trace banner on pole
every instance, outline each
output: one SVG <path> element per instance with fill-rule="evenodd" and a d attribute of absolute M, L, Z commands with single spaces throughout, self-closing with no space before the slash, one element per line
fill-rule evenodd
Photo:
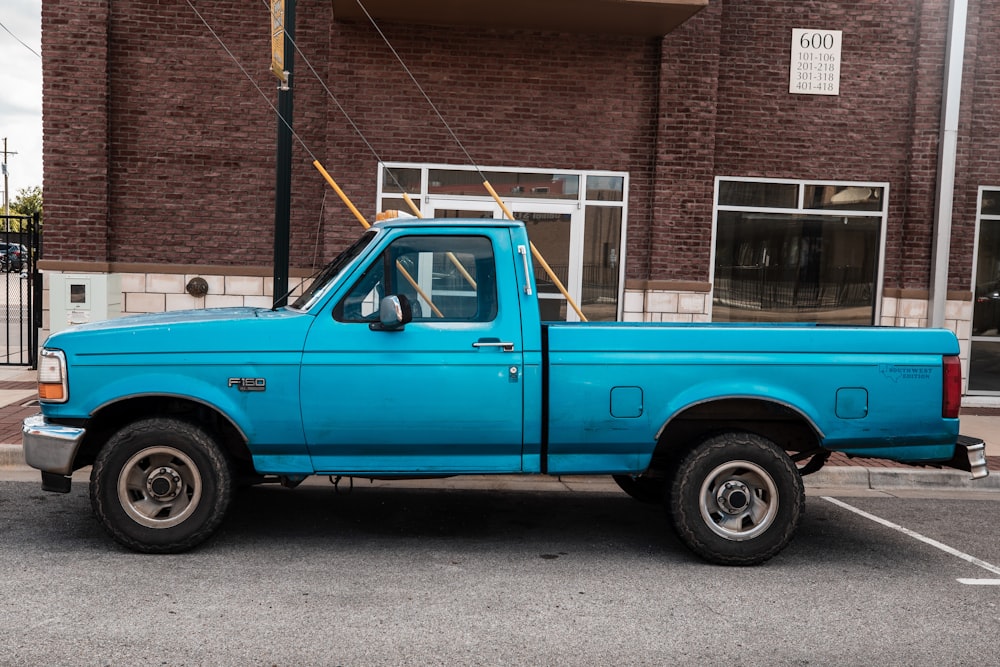
<path fill-rule="evenodd" d="M 283 85 L 287 85 L 287 75 L 284 66 L 285 32 L 284 28 L 285 10 L 285 0 L 271 0 L 270 4 L 271 10 L 271 70 Z"/>

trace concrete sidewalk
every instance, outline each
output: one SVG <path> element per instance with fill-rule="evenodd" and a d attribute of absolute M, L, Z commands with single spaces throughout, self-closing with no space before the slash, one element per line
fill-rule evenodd
<path fill-rule="evenodd" d="M 1000 491 L 1000 409 L 964 409 L 961 418 L 961 434 L 979 438 L 985 441 L 990 477 L 972 481 L 968 473 L 954 470 L 904 466 L 888 461 L 872 459 L 854 459 L 835 453 L 822 470 L 804 478 L 808 489 L 842 488 L 880 490 L 904 489 L 983 491 Z M 0 367 L 0 475 L 24 478 L 25 473 L 37 475 L 37 471 L 25 465 L 22 452 L 20 424 L 24 418 L 39 412 L 36 399 L 36 372 L 22 367 Z M 533 484 L 546 484 L 545 479 L 551 479 L 556 486 L 566 486 L 565 480 L 522 475 Z M 456 477 L 451 483 L 476 486 L 475 477 Z M 512 477 L 499 484 L 516 483 Z"/>

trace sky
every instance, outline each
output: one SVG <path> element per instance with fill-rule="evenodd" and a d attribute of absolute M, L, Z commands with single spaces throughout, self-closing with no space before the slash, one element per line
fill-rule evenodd
<path fill-rule="evenodd" d="M 2 161 L 3 138 L 7 139 L 7 164 L 10 201 L 15 198 L 19 190 L 42 185 L 42 86 L 41 59 L 37 54 L 41 54 L 41 0 L 1 0 L 0 5 L 0 93 L 0 161 Z M 4 187 L 0 176 L 0 191 Z"/>

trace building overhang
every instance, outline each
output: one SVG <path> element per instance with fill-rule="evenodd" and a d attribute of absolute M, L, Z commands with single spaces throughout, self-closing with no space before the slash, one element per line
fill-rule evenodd
<path fill-rule="evenodd" d="M 709 0 L 432 0 L 363 0 L 364 6 L 377 22 L 386 22 L 471 27 L 489 29 L 508 29 L 581 33 L 618 34 L 654 37 L 669 33 L 707 5 Z M 338 21 L 368 21 L 357 0 L 332 0 L 334 19 Z"/>

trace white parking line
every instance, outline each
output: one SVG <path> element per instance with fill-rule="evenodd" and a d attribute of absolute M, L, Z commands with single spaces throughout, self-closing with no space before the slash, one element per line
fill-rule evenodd
<path fill-rule="evenodd" d="M 957 550 L 949 546 L 904 527 L 861 510 L 832 497 L 822 496 L 822 499 L 842 508 L 889 528 L 893 529 L 979 567 L 983 568 L 996 575 L 1000 575 L 1000 568 L 987 562 Z M 1000 585 L 1000 579 L 976 579 L 958 578 L 958 582 L 969 585 Z"/>

